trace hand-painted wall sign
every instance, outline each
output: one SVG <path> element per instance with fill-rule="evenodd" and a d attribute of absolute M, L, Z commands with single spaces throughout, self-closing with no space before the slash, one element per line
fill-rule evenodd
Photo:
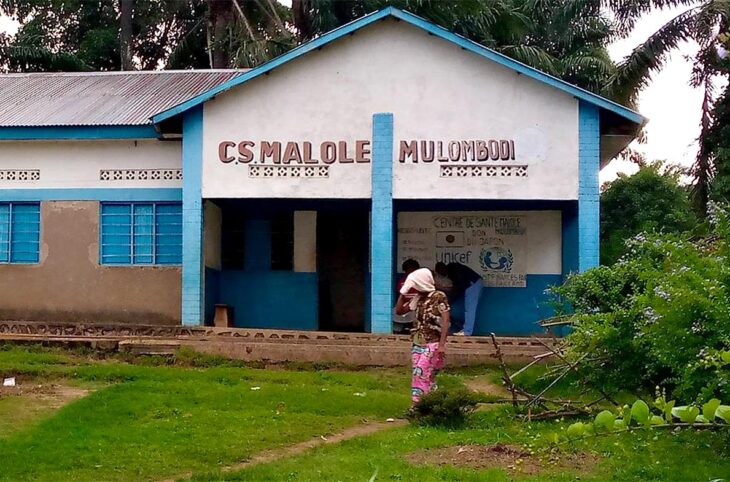
<path fill-rule="evenodd" d="M 250 163 L 277 164 L 302 164 L 365 163 L 370 163 L 371 148 L 369 140 L 355 140 L 354 147 L 346 141 L 325 141 L 314 147 L 310 141 L 298 142 L 262 141 L 258 143 L 248 140 L 237 142 L 225 140 L 219 143 L 218 150 L 219 162 L 226 163 L 246 164 Z"/>
<path fill-rule="evenodd" d="M 261 141 L 257 143 L 248 139 L 238 142 L 228 140 L 218 143 L 218 157 L 221 163 L 246 164 L 250 163 L 265 164 L 303 164 L 370 163 L 371 140 L 356 140 L 354 146 L 346 141 L 325 141 L 316 146 L 310 141 L 299 142 Z M 422 140 L 400 140 L 398 159 L 400 163 L 461 162 L 512 161 L 516 159 L 514 140 L 510 139 L 492 140 L 460 140 L 444 141 Z"/>
<path fill-rule="evenodd" d="M 423 162 L 427 163 L 435 161 L 440 162 L 472 162 L 495 161 L 508 161 L 515 160 L 515 142 L 511 139 L 505 139 L 499 140 L 491 139 L 489 140 L 455 140 L 449 141 L 417 140 L 401 140 L 399 146 L 399 163 L 409 162 L 414 163 Z"/>

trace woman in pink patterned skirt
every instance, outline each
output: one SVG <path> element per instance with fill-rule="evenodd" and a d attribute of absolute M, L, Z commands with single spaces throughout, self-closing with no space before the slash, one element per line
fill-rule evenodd
<path fill-rule="evenodd" d="M 415 310 L 415 321 L 412 331 L 412 363 L 413 369 L 411 393 L 413 404 L 417 403 L 422 395 L 429 392 L 436 387 L 435 379 L 438 372 L 443 366 L 446 340 L 450 323 L 450 308 L 445 293 L 436 290 L 432 271 L 426 268 L 421 268 L 409 274 L 401 290 L 396 306 L 396 313 L 402 315 Z"/>

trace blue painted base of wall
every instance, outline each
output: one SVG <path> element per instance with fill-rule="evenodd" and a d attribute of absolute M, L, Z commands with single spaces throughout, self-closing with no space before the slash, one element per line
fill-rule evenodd
<path fill-rule="evenodd" d="M 545 289 L 562 282 L 562 275 L 527 275 L 527 288 L 503 288 L 483 287 L 478 307 L 474 335 L 487 335 L 492 332 L 501 336 L 522 336 L 545 332 L 538 324 L 540 320 L 553 316 L 553 308 L 549 305 Z M 453 322 L 456 327 L 462 327 L 464 318 L 464 306 L 463 298 L 452 303 L 452 314 Z"/>
<path fill-rule="evenodd" d="M 243 328 L 260 328 L 306 330 L 318 330 L 318 278 L 316 273 L 221 271 L 206 268 L 206 322 L 212 323 L 215 303 L 227 304 L 235 309 L 235 326 Z M 523 336 L 544 332 L 537 322 L 554 315 L 545 292 L 547 288 L 562 282 L 562 275 L 527 275 L 527 288 L 483 288 L 479 302 L 474 334 L 483 336 L 492 332 L 501 336 Z M 463 324 L 464 308 L 463 299 L 454 302 L 452 306 L 452 316 L 455 326 L 459 327 Z M 369 331 L 369 302 L 369 298 L 366 302 L 366 331 Z"/>
<path fill-rule="evenodd" d="M 303 330 L 318 330 L 318 277 L 316 273 L 300 273 L 280 271 L 239 271 L 225 270 L 220 272 L 220 281 L 217 302 L 234 307 L 235 327 Z"/>

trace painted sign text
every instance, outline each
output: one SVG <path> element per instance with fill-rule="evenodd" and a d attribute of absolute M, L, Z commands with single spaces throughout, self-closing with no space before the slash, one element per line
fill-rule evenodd
<path fill-rule="evenodd" d="M 298 142 L 262 141 L 258 143 L 248 140 L 244 140 L 237 143 L 233 141 L 223 141 L 219 143 L 218 154 L 220 162 L 225 163 L 245 164 L 252 163 L 275 164 L 300 164 L 369 163 L 371 151 L 369 140 L 358 140 L 354 142 L 354 146 L 346 141 L 326 141 L 316 145 L 308 141 Z"/>

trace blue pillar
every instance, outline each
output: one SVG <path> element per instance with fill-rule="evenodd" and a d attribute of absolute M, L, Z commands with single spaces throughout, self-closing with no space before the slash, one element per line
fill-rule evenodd
<path fill-rule="evenodd" d="M 579 254 L 578 201 L 576 200 L 565 206 L 562 211 L 562 269 L 563 279 L 572 272 L 577 272 L 579 269 Z"/>
<path fill-rule="evenodd" d="M 393 257 L 394 235 L 392 190 L 393 150 L 393 115 L 389 113 L 381 113 L 373 115 L 372 152 L 372 186 L 371 227 L 371 282 L 370 313 L 371 333 L 392 333 L 393 283 Z"/>
<path fill-rule="evenodd" d="M 579 100 L 579 183 L 578 216 L 578 271 L 582 272 L 586 270 L 599 265 L 600 207 L 599 179 L 600 161 L 600 120 L 598 107 Z"/>
<path fill-rule="evenodd" d="M 199 106 L 187 112 L 183 119 L 182 163 L 183 169 L 183 248 L 182 283 L 182 324 L 187 326 L 202 325 L 204 318 L 204 300 L 203 289 L 204 285 L 203 254 L 202 170 L 203 118 L 203 107 Z"/>

